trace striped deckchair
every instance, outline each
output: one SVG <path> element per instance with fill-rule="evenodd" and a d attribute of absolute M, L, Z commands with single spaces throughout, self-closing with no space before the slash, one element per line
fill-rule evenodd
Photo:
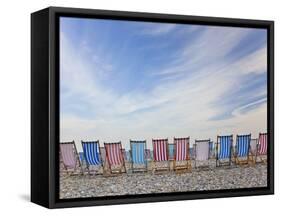
<path fill-rule="evenodd" d="M 88 174 L 94 173 L 95 174 L 101 174 L 103 173 L 103 164 L 101 154 L 100 145 L 98 140 L 96 141 L 81 141 L 82 146 L 84 155 L 84 157 L 86 164 L 86 169 L 88 170 Z M 102 171 L 100 172 L 99 173 L 100 168 Z"/>
<path fill-rule="evenodd" d="M 240 165 L 243 164 L 249 164 L 250 143 L 251 141 L 251 134 L 247 134 L 249 135 L 237 135 L 236 138 L 236 143 L 234 155 L 235 159 L 235 163 Z"/>
<path fill-rule="evenodd" d="M 249 157 L 251 162 L 254 164 L 256 163 L 256 158 L 258 146 L 258 140 L 257 138 L 255 139 L 251 139 L 250 144 Z"/>
<path fill-rule="evenodd" d="M 169 160 L 174 160 L 175 155 L 173 154 L 175 154 L 174 147 L 174 143 L 169 143 L 168 145 L 168 149 L 169 153 L 168 151 Z"/>
<path fill-rule="evenodd" d="M 151 153 L 150 149 L 145 149 L 145 158 L 147 161 L 151 160 Z"/>
<path fill-rule="evenodd" d="M 109 169 L 110 173 L 113 174 L 117 173 L 120 174 L 126 172 L 125 160 L 124 160 L 122 152 L 122 147 L 121 140 L 120 142 L 110 143 L 104 143 L 104 145 L 106 152 L 106 156 L 108 161 Z"/>
<path fill-rule="evenodd" d="M 229 135 L 227 136 L 217 136 L 216 156 L 216 166 L 225 166 L 223 165 L 230 166 L 231 164 L 232 146 L 233 144 L 233 135 Z"/>
<path fill-rule="evenodd" d="M 132 172 L 136 172 L 141 171 L 146 172 L 147 170 L 147 159 L 145 158 L 146 140 L 142 141 L 140 141 L 130 140 L 131 158 L 131 164 Z"/>
<path fill-rule="evenodd" d="M 187 171 L 191 170 L 190 152 L 189 151 L 190 138 L 188 137 L 186 138 L 174 138 L 174 165 L 173 163 L 174 171 L 178 172 L 179 171 Z"/>
<path fill-rule="evenodd" d="M 168 155 L 168 139 L 152 139 L 153 149 L 153 169 L 152 167 L 153 173 L 155 173 L 159 171 L 166 171 L 170 170 L 170 165 Z"/>
<path fill-rule="evenodd" d="M 67 174 L 75 174 L 75 172 L 77 169 L 81 169 L 80 170 L 81 175 L 83 172 L 81 164 L 78 153 L 76 147 L 76 146 L 74 141 L 70 142 L 61 142 L 60 145 L 60 155 L 63 166 Z"/>
<path fill-rule="evenodd" d="M 101 157 L 102 159 L 104 172 L 107 172 L 109 170 L 109 166 L 108 161 L 106 156 L 106 152 L 105 147 L 100 147 Z"/>
<path fill-rule="evenodd" d="M 209 168 L 210 166 L 210 145 L 211 140 L 209 139 L 200 139 L 202 140 L 195 139 L 195 143 L 193 148 L 194 154 L 194 162 L 195 168 L 205 168 L 205 167 Z M 202 165 L 198 166 L 199 163 L 203 164 Z M 207 165 L 206 163 L 207 161 Z"/>
<path fill-rule="evenodd" d="M 263 158 L 263 157 L 267 155 L 268 142 L 268 138 L 267 133 L 259 133 L 258 146 L 257 150 L 256 159 L 258 158 L 262 161 L 260 162 L 266 162 L 267 160 Z"/>

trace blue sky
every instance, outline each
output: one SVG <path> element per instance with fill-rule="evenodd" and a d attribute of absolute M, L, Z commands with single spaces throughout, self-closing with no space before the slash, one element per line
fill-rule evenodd
<path fill-rule="evenodd" d="M 81 140 L 120 141 L 128 148 L 128 139 L 147 139 L 149 144 L 152 138 L 168 137 L 171 142 L 173 137 L 191 136 L 192 140 L 196 138 L 214 138 L 219 134 L 252 133 L 255 137 L 259 131 L 266 131 L 266 74 L 267 70 L 266 49 L 266 30 L 260 29 L 171 24 L 91 19 L 69 18 L 61 18 L 60 31 L 60 48 L 61 52 L 60 61 L 61 107 L 61 141 L 73 140 L 77 142 Z"/>

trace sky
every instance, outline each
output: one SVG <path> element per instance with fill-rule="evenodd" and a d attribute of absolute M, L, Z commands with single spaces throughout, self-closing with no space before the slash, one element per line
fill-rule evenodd
<path fill-rule="evenodd" d="M 60 21 L 60 141 L 70 141 L 75 140 L 78 150 L 81 151 L 81 140 L 86 141 L 99 140 L 102 147 L 104 142 L 122 142 L 123 147 L 129 150 L 129 139 L 140 140 L 146 139 L 150 149 L 152 138 L 169 138 L 169 142 L 173 143 L 173 137 L 191 137 L 191 144 L 196 139 L 205 139 L 210 138 L 215 141 L 217 135 L 240 134 L 252 134 L 252 137 L 257 137 L 259 132 L 267 132 L 267 33 L 265 29 L 178 24 L 109 20 L 62 17 Z"/>

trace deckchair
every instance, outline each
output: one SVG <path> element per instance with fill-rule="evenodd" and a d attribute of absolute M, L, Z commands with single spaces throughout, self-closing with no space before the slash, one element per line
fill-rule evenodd
<path fill-rule="evenodd" d="M 126 173 L 126 168 L 125 163 L 122 152 L 122 146 L 121 142 L 115 142 L 113 143 L 104 143 L 104 148 L 105 146 L 107 161 L 108 159 L 109 170 L 111 174 L 117 174 Z"/>
<path fill-rule="evenodd" d="M 151 159 L 151 153 L 150 149 L 145 149 L 145 159 L 148 161 L 152 160 Z"/>
<path fill-rule="evenodd" d="M 247 134 L 249 135 L 237 135 L 236 138 L 236 143 L 234 155 L 235 163 L 240 165 L 245 164 L 249 164 L 250 154 L 249 156 L 250 150 L 251 134 Z"/>
<path fill-rule="evenodd" d="M 233 135 L 229 135 L 227 136 L 217 136 L 216 154 L 216 165 L 217 167 L 222 166 L 230 166 L 231 164 L 232 149 L 233 141 Z"/>
<path fill-rule="evenodd" d="M 202 140 L 195 139 L 195 143 L 193 148 L 194 154 L 194 164 L 195 168 L 210 168 L 210 139 L 200 139 Z M 200 162 L 202 165 L 197 166 Z M 207 161 L 207 165 L 206 163 Z"/>
<path fill-rule="evenodd" d="M 258 146 L 258 140 L 256 137 L 255 139 L 251 139 L 250 143 L 249 158 L 249 159 L 252 163 L 253 164 L 257 163 L 256 162 L 256 158 Z"/>
<path fill-rule="evenodd" d="M 146 172 L 147 170 L 147 159 L 145 158 L 146 140 L 142 141 L 140 141 L 130 140 L 131 158 L 131 166 L 132 172 Z"/>
<path fill-rule="evenodd" d="M 96 141 L 81 141 L 82 146 L 84 155 L 85 163 L 86 161 L 86 169 L 88 170 L 88 174 L 94 173 L 95 174 L 103 174 L 104 169 L 103 168 L 103 164 L 101 154 L 100 145 L 98 140 Z"/>
<path fill-rule="evenodd" d="M 188 137 L 186 138 L 174 138 L 174 158 L 173 165 L 174 171 L 178 172 L 179 171 L 190 171 L 191 169 L 190 153 L 189 150 L 190 138 Z"/>
<path fill-rule="evenodd" d="M 153 173 L 164 171 L 169 171 L 170 169 L 170 165 L 168 155 L 168 139 L 152 139 L 153 149 L 153 169 L 152 167 Z"/>
<path fill-rule="evenodd" d="M 267 156 L 268 140 L 268 138 L 267 133 L 259 133 L 258 146 L 257 150 L 256 159 L 260 158 L 260 161 L 265 163 L 268 160 L 262 157 Z"/>
<path fill-rule="evenodd" d="M 169 160 L 174 160 L 175 154 L 174 143 L 169 143 L 168 146 L 168 154 Z"/>
<path fill-rule="evenodd" d="M 104 173 L 108 171 L 109 169 L 108 160 L 107 160 L 105 147 L 100 147 L 101 156 L 103 164 Z"/>
<path fill-rule="evenodd" d="M 76 169 L 80 169 L 80 174 L 83 174 L 83 172 L 81 164 L 78 153 L 76 147 L 75 142 L 73 141 L 71 142 L 61 142 L 60 145 L 60 155 L 62 163 L 63 166 L 67 174 L 75 174 Z"/>

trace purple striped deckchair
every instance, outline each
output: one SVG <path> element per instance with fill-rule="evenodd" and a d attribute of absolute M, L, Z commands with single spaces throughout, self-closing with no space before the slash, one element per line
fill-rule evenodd
<path fill-rule="evenodd" d="M 61 142 L 60 145 L 60 155 L 63 166 L 67 173 L 68 174 L 74 174 L 77 169 L 80 169 L 80 172 L 83 173 L 81 164 L 77 150 L 74 141 L 70 142 Z"/>

